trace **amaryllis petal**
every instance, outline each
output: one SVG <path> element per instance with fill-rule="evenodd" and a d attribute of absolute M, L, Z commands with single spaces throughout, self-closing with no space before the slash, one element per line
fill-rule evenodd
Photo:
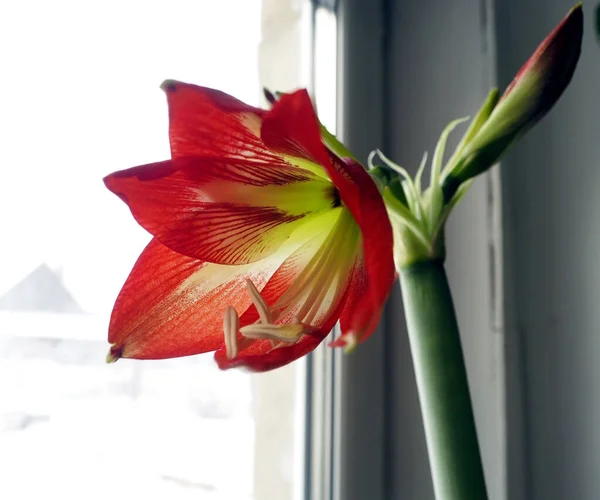
<path fill-rule="evenodd" d="M 297 157 L 309 160 L 323 166 L 329 161 L 327 151 L 321 140 L 319 121 L 316 116 L 312 102 L 306 90 L 302 89 L 290 94 L 283 94 L 263 120 L 261 131 L 261 137 L 267 147 L 273 150 L 292 157 Z"/>
<path fill-rule="evenodd" d="M 330 154 L 322 143 L 319 121 L 316 116 L 311 100 L 306 90 L 300 90 L 290 94 L 284 94 L 275 104 L 270 112 L 264 119 L 261 131 L 261 136 L 264 142 L 269 148 L 287 155 L 301 157 L 320 164 L 325 170 L 329 177 L 340 193 L 342 201 L 359 221 L 359 213 L 362 209 L 359 199 L 363 190 L 367 191 L 362 196 L 372 200 L 367 209 L 374 208 L 378 214 L 385 213 L 385 207 L 374 182 L 361 166 L 351 159 L 340 159 Z M 391 227 L 388 220 L 384 235 L 384 239 L 391 235 Z"/>
<path fill-rule="evenodd" d="M 224 348 L 216 351 L 214 357 L 220 369 L 228 369 L 238 367 L 244 367 L 251 371 L 258 372 L 262 372 L 275 369 L 290 363 L 311 352 L 323 341 L 333 326 L 329 330 L 316 333 L 312 335 L 305 335 L 297 342 L 293 344 L 273 349 L 271 342 L 267 340 L 262 340 L 254 342 L 249 348 L 245 350 L 233 359 L 228 359 Z"/>
<path fill-rule="evenodd" d="M 562 94 L 572 79 L 580 55 L 583 32 L 583 5 L 579 3 L 569 11 L 563 19 L 541 43 L 527 62 L 523 65 L 505 91 L 498 105 L 509 98 L 510 94 L 519 91 L 519 87 L 527 87 L 527 100 L 532 101 L 523 107 L 520 118 L 523 122 L 539 120 L 543 114 L 548 112 Z"/>
<path fill-rule="evenodd" d="M 352 160 L 345 159 L 345 173 L 358 190 L 358 202 L 356 211 L 351 210 L 353 215 L 360 227 L 362 236 L 365 241 L 363 242 L 366 266 L 375 287 L 373 297 L 375 301 L 380 302 L 386 299 L 390 289 L 395 279 L 392 244 L 393 238 L 391 226 L 384 203 L 378 189 L 373 180 L 361 166 Z"/>
<path fill-rule="evenodd" d="M 357 259 L 341 320 L 342 337 L 330 344 L 335 347 L 340 346 L 352 347 L 349 345 L 363 341 L 371 335 L 378 324 L 383 307 L 388 297 L 396 277 L 393 255 L 392 232 L 388 216 L 376 186 L 365 170 L 352 160 L 346 158 L 342 174 L 350 179 L 352 190 L 359 186 L 361 190 L 356 190 L 353 214 L 361 230 L 362 250 Z"/>
<path fill-rule="evenodd" d="M 169 110 L 169 134 L 173 158 L 185 156 L 210 156 L 221 157 L 253 152 L 257 154 L 269 154 L 259 137 L 261 122 L 265 111 L 248 105 L 221 91 L 170 80 L 166 80 L 161 87 L 166 92 Z"/>
<path fill-rule="evenodd" d="M 110 321 L 108 341 L 112 344 L 111 353 L 112 358 L 160 359 L 191 355 L 219 349 L 223 344 L 223 318 L 226 306 L 230 305 L 244 312 L 252 302 L 246 291 L 246 280 L 251 279 L 261 289 L 284 258 L 284 254 L 259 265 L 227 266 L 211 264 L 187 257 L 172 251 L 153 239 L 139 257 L 116 301 Z"/>
<path fill-rule="evenodd" d="M 305 223 L 308 217 L 330 209 L 335 202 L 336 196 L 332 183 L 307 171 L 286 165 L 279 168 L 262 168 L 250 163 L 240 162 L 225 163 L 221 160 L 197 157 L 186 157 L 117 172 L 105 177 L 105 185 L 126 202 L 138 222 L 166 246 L 179 253 L 205 261 L 224 264 L 242 264 L 257 261 L 273 253 L 287 240 L 294 229 Z"/>
<path fill-rule="evenodd" d="M 370 291 L 371 287 L 367 270 L 364 259 L 362 257 L 357 261 L 353 270 L 351 280 L 347 294 L 345 304 L 340 316 L 340 328 L 343 334 L 328 345 L 335 347 L 341 347 L 352 348 L 358 343 L 364 341 L 373 333 L 379 322 L 381 313 L 385 302 L 376 303 L 370 295 Z"/>

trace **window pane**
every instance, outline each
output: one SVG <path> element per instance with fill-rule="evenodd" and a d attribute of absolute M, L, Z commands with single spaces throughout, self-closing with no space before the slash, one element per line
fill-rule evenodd
<path fill-rule="evenodd" d="M 105 365 L 107 327 L 113 301 L 149 235 L 137 226 L 125 205 L 105 189 L 100 179 L 111 171 L 169 158 L 166 104 L 159 85 L 165 78 L 177 79 L 219 88 L 255 106 L 260 103 L 259 49 L 264 12 L 261 0 L 109 0 L 97 2 L 31 0 L 0 5 L 0 43 L 7 49 L 0 53 L 0 153 L 4 165 L 0 193 L 0 234 L 4 235 L 0 268 L 0 498 L 19 500 L 60 493 L 62 500 L 108 498 L 256 500 L 298 498 L 301 490 L 303 414 L 302 362 L 268 375 L 251 376 L 240 371 L 218 371 L 211 354 L 157 362 L 120 361 L 113 365 Z M 278 494 L 263 496 L 259 481 L 278 481 Z"/>

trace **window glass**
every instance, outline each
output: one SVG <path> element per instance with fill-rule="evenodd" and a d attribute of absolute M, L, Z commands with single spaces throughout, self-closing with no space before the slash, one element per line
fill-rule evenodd
<path fill-rule="evenodd" d="M 112 304 L 138 255 L 151 237 L 134 222 L 126 206 L 104 188 L 101 178 L 112 171 L 168 158 L 167 109 L 159 84 L 167 77 L 218 88 L 254 105 L 262 105 L 259 57 L 267 1 L 253 0 L 107 0 L 100 2 L 23 0 L 0 5 L 0 64 L 0 156 L 3 170 L 0 185 L 0 415 L 0 498 L 16 500 L 58 495 L 65 500 L 107 498 L 250 500 L 299 498 L 302 484 L 303 362 L 264 376 L 217 369 L 211 354 L 147 363 L 125 360 L 106 366 L 107 328 Z"/>

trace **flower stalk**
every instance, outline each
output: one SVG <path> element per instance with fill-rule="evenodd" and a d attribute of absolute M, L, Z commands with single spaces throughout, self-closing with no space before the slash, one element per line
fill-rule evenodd
<path fill-rule="evenodd" d="M 414 263 L 400 269 L 400 279 L 405 313 L 419 396 L 422 408 L 427 445 L 436 500 L 485 500 L 487 496 L 483 471 L 458 326 L 450 290 L 443 264 L 439 259 Z"/>
<path fill-rule="evenodd" d="M 435 496 L 439 500 L 486 500 L 487 496 L 482 464 L 457 320 L 443 262 L 445 257 L 444 226 L 451 210 L 468 190 L 469 181 L 458 188 L 450 201 L 445 201 L 441 185 L 442 159 L 448 134 L 463 120 L 456 120 L 446 127 L 436 147 L 431 166 L 430 186 L 422 190 L 421 181 L 425 166 L 426 155 L 413 179 L 403 169 L 380 153 L 379 157 L 385 166 L 372 167 L 371 172 L 379 181 L 394 230 L 395 259 L 401 287 L 405 315 L 422 412 Z M 466 135 L 480 121 L 476 116 Z"/>

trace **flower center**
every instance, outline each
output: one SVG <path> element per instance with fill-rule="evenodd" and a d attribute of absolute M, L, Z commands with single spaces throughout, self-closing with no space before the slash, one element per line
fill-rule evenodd
<path fill-rule="evenodd" d="M 259 319 L 252 324 L 240 327 L 240 319 L 234 307 L 226 308 L 224 323 L 224 335 L 227 357 L 232 360 L 242 350 L 259 340 L 270 340 L 273 349 L 296 343 L 304 335 L 317 333 L 330 319 L 346 289 L 356 260 L 360 234 L 358 227 L 349 211 L 341 207 L 336 209 L 337 217 L 330 230 L 316 234 L 287 259 L 300 269 L 291 282 L 286 285 L 286 289 L 270 307 L 251 280 L 246 280 L 248 293 L 257 311 Z M 289 271 L 284 269 L 283 275 Z"/>

